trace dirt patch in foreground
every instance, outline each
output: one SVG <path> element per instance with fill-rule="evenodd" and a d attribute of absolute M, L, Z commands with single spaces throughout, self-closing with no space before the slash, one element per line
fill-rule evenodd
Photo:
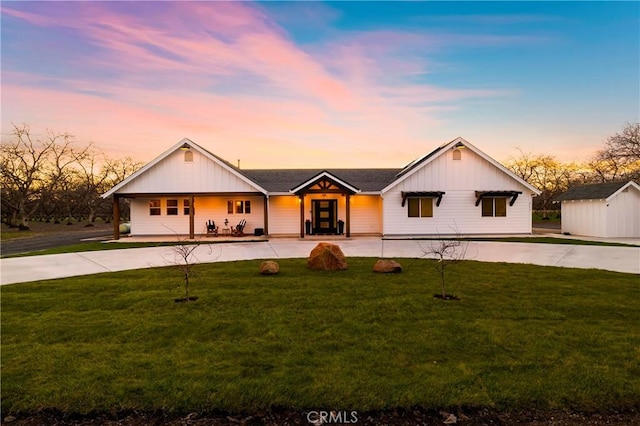
<path fill-rule="evenodd" d="M 609 425 L 640 425 L 640 414 L 639 410 L 615 411 L 608 413 L 580 413 L 560 411 L 527 411 L 508 413 L 502 413 L 489 410 L 469 411 L 437 411 L 416 408 L 409 410 L 402 409 L 371 412 L 341 412 L 281 410 L 259 411 L 250 415 L 238 415 L 223 413 L 193 413 L 186 415 L 173 415 L 161 412 L 116 412 L 108 414 L 97 414 L 85 416 L 73 416 L 58 412 L 44 412 L 32 415 L 12 416 L 4 418 L 3 424 L 8 425 L 33 426 L 37 425 L 64 426 L 86 426 L 93 425 L 120 426 L 165 425 L 173 426 L 236 425 L 264 425 L 271 426 L 336 424 L 349 425 L 429 425 L 455 424 L 472 426 L 479 425 L 524 425 L 533 426 L 552 425 L 556 426 Z M 320 422 L 323 415 L 326 422 Z"/>

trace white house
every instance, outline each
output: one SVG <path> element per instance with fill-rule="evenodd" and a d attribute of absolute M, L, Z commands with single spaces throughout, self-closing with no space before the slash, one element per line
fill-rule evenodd
<path fill-rule="evenodd" d="M 574 187 L 554 199 L 561 202 L 562 232 L 576 235 L 600 237 L 631 237 L 636 238 L 640 237 L 640 185 L 633 181 L 587 185 Z"/>
<path fill-rule="evenodd" d="M 190 238 L 205 233 L 207 221 L 214 220 L 222 233 L 246 219 L 245 232 L 275 236 L 304 236 L 310 234 L 323 234 L 402 236 L 461 234 L 531 234 L 532 197 L 540 192 L 464 139 L 458 138 L 401 168 L 395 169 L 240 169 L 185 138 L 102 196 L 113 197 L 115 238 L 119 238 L 119 200 L 125 198 L 131 201 L 131 235 L 189 234 Z"/>

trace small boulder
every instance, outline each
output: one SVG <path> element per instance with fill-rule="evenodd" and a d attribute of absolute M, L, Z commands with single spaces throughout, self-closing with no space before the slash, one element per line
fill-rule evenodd
<path fill-rule="evenodd" d="M 307 260 L 307 264 L 310 269 L 317 270 L 331 271 L 342 270 L 347 270 L 347 264 L 345 256 L 338 245 L 330 243 L 321 242 L 312 250 Z"/>
<path fill-rule="evenodd" d="M 260 274 L 267 275 L 274 275 L 279 273 L 279 265 L 277 262 L 273 261 L 265 261 L 261 263 L 260 268 Z"/>
<path fill-rule="evenodd" d="M 374 272 L 383 273 L 402 273 L 402 267 L 397 261 L 388 259 L 379 259 L 374 265 L 373 270 Z"/>

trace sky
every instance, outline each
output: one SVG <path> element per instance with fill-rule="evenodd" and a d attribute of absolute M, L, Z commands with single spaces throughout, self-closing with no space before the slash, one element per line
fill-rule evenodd
<path fill-rule="evenodd" d="M 456 2 L 353 2 L 75 1 L 67 2 L 1 1 L 1 121 L 3 141 L 10 137 L 13 125 L 28 124 L 36 136 L 48 130 L 71 133 L 80 144 L 91 142 L 112 157 L 130 156 L 147 163 L 185 137 L 242 168 L 284 168 L 399 167 L 460 136 L 502 163 L 522 152 L 553 155 L 562 161 L 584 161 L 604 145 L 607 137 L 640 118 L 640 2 Z"/>

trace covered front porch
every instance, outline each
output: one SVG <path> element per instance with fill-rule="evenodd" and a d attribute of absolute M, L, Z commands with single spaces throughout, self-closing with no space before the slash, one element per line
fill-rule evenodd
<path fill-rule="evenodd" d="M 261 235 L 268 234 L 268 204 L 266 195 L 261 193 L 212 193 L 208 194 L 113 194 L 113 238 L 117 240 L 121 237 L 120 224 L 121 220 L 120 205 L 123 199 L 129 200 L 130 204 L 131 225 L 130 236 L 144 236 L 181 235 L 193 240 L 197 236 L 212 236 L 212 225 L 220 236 L 232 236 L 233 231 L 241 222 L 245 222 L 243 233 L 249 235 L 257 234 Z"/>
<path fill-rule="evenodd" d="M 310 235 L 323 236 L 343 235 L 347 238 L 351 238 L 351 197 L 360 190 L 324 171 L 290 191 L 298 197 L 300 208 L 300 239 Z"/>

